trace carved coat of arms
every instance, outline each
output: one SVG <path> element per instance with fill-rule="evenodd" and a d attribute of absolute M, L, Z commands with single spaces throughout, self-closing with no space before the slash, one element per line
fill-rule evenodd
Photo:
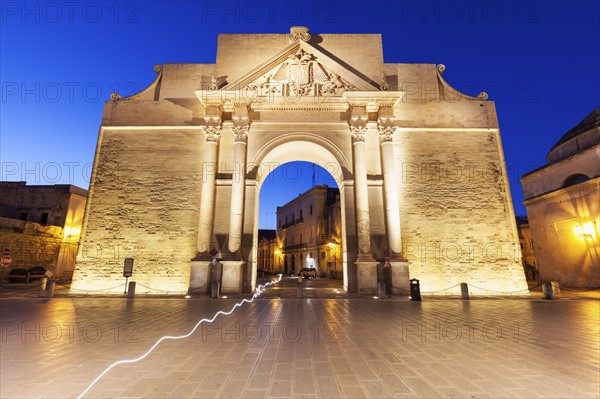
<path fill-rule="evenodd" d="M 256 81 L 247 85 L 247 88 L 254 90 L 263 90 L 269 93 L 276 93 L 286 96 L 296 97 L 301 96 L 318 96 L 326 94 L 335 94 L 340 90 L 358 90 L 355 86 L 344 80 L 338 75 L 318 62 L 314 55 L 306 52 L 302 49 L 298 49 L 298 51 L 289 55 L 286 61 L 271 70 Z"/>

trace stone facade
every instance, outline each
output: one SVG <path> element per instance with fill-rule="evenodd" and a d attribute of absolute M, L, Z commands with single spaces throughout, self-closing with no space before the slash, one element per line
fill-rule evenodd
<path fill-rule="evenodd" d="M 599 242 L 600 212 L 600 107 L 598 107 L 579 124 L 565 134 L 550 151 L 547 157 L 548 164 L 524 175 L 521 180 L 525 196 L 525 202 L 537 259 L 541 282 L 554 280 L 567 287 L 586 288 L 596 288 L 600 286 L 600 246 Z"/>
<path fill-rule="evenodd" d="M 12 262 L 5 275 L 15 268 L 27 269 L 40 266 L 58 275 L 65 275 L 73 273 L 88 191 L 71 185 L 28 185 L 24 182 L 0 182 L 0 248 L 10 250 Z"/>
<path fill-rule="evenodd" d="M 420 278 L 422 290 L 458 294 L 461 281 L 473 284 L 472 292 L 491 293 L 522 293 L 527 288 L 518 253 L 518 240 L 494 103 L 483 93 L 473 98 L 457 92 L 442 79 L 443 65 L 384 63 L 380 34 L 311 34 L 305 27 L 293 27 L 289 34 L 219 35 L 216 64 L 167 64 L 155 67 L 157 78 L 146 90 L 125 99 L 115 93 L 105 106 L 94 165 L 82 247 L 79 252 L 73 288 L 81 290 L 103 289 L 118 294 L 124 257 L 135 257 L 134 275 L 140 292 L 187 292 L 203 286 L 211 260 L 211 248 L 223 265 L 222 292 L 249 292 L 255 288 L 257 264 L 259 191 L 268 173 L 282 163 L 299 160 L 317 163 L 331 173 L 340 190 L 340 268 L 345 290 L 374 295 L 378 282 L 377 268 L 387 260 L 391 265 L 396 294 L 407 291 L 409 277 Z"/>
<path fill-rule="evenodd" d="M 342 257 L 339 248 L 341 241 L 341 212 L 339 190 L 324 185 L 315 186 L 286 204 L 277 208 L 277 234 L 281 247 L 281 256 L 283 260 L 283 273 L 288 274 L 296 274 L 303 268 L 316 268 L 318 277 L 342 277 Z"/>

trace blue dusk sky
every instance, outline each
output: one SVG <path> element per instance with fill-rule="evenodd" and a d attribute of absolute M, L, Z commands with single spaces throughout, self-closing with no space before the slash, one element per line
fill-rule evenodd
<path fill-rule="evenodd" d="M 218 33 L 287 33 L 292 25 L 307 25 L 312 33 L 381 33 L 385 62 L 446 64 L 445 79 L 462 92 L 473 95 L 485 90 L 496 103 L 512 194 L 517 214 L 525 214 L 519 176 L 544 164 L 548 151 L 559 138 L 600 104 L 600 4 L 595 1 L 341 1 L 337 0 L 309 1 L 81 1 L 1 1 L 0 18 L 0 148 L 1 180 L 24 180 L 31 184 L 71 184 L 87 188 L 104 103 L 115 90 L 125 97 L 144 88 L 155 78 L 154 65 L 165 63 L 215 63 Z M 312 186 L 312 168 L 309 164 L 282 168 L 261 192 L 260 228 L 275 227 L 275 208 Z M 319 169 L 315 180 L 319 184 L 334 182 Z"/>

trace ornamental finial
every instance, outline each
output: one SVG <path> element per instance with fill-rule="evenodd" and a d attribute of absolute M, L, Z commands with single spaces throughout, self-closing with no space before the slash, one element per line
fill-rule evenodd
<path fill-rule="evenodd" d="M 309 33 L 309 28 L 305 26 L 292 26 L 290 29 L 290 41 L 294 41 L 301 40 L 307 42 L 310 40 L 311 36 Z"/>

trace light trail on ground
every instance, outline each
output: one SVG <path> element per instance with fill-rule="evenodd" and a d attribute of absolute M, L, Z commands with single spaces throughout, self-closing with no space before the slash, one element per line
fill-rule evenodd
<path fill-rule="evenodd" d="M 118 365 L 135 363 L 144 359 L 162 342 L 166 340 L 178 340 L 187 338 L 191 336 L 201 324 L 205 322 L 212 323 L 219 315 L 223 315 L 227 316 L 233 313 L 236 308 L 240 307 L 245 303 L 250 303 L 260 296 L 266 287 L 277 283 L 281 281 L 283 275 L 279 274 L 278 279 L 264 284 L 258 285 L 251 299 L 244 299 L 237 303 L 227 312 L 223 311 L 219 311 L 210 319 L 205 318 L 198 321 L 191 331 L 185 335 L 177 336 L 162 336 L 151 348 L 138 358 L 120 360 L 113 363 L 109 366 L 93 381 L 86 388 L 76 399 L 80 399 L 84 397 L 88 391 L 112 369 Z"/>

